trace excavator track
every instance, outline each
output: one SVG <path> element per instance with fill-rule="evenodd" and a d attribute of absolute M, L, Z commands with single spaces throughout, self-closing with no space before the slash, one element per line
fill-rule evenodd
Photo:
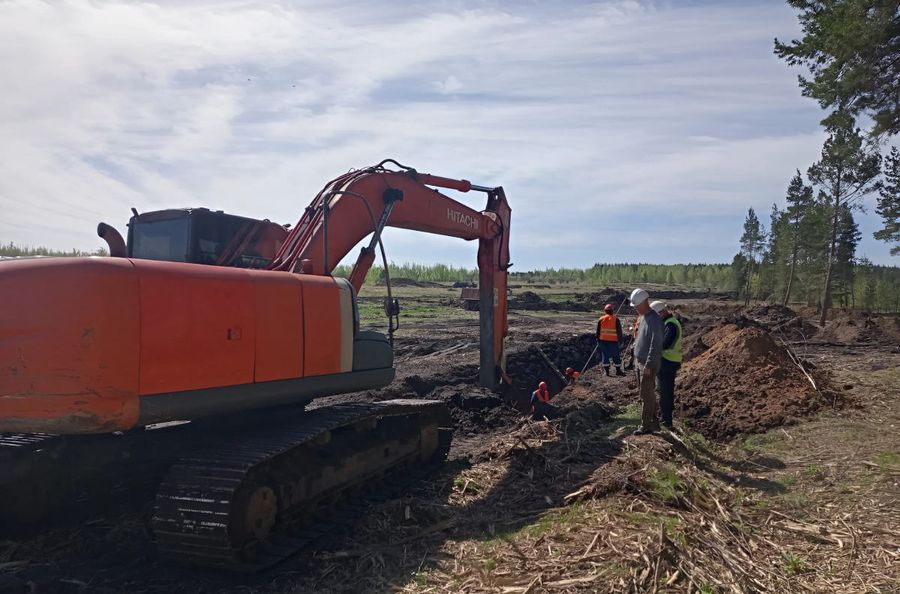
<path fill-rule="evenodd" d="M 353 403 L 325 407 L 280 420 L 275 424 L 239 436 L 235 442 L 224 442 L 184 457 L 170 469 L 157 494 L 152 522 L 160 555 L 194 565 L 242 571 L 258 571 L 278 563 L 320 537 L 328 528 L 323 520 L 348 491 L 368 487 L 389 473 L 398 480 L 446 458 L 452 432 L 449 413 L 444 403 L 421 400 L 397 400 L 372 403 Z"/>

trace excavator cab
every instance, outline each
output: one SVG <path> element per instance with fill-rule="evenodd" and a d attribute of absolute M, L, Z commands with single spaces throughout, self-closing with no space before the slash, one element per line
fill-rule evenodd
<path fill-rule="evenodd" d="M 267 220 L 257 220 L 202 208 L 173 209 L 134 214 L 130 220 L 128 228 L 127 257 L 161 261 L 193 263 L 220 266 L 257 269 L 266 269 L 288 234 L 285 227 Z"/>

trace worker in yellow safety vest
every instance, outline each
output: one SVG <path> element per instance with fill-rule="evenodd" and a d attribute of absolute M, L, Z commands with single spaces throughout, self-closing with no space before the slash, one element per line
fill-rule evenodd
<path fill-rule="evenodd" d="M 675 394 L 675 379 L 683 358 L 682 346 L 683 328 L 680 320 L 669 310 L 667 305 L 661 301 L 655 301 L 649 306 L 659 314 L 663 322 L 664 334 L 661 366 L 657 376 L 658 380 L 657 387 L 659 394 L 661 424 L 669 430 L 673 430 L 673 418 Z"/>
<path fill-rule="evenodd" d="M 621 323 L 617 316 L 615 315 L 613 305 L 607 304 L 604 309 L 604 315 L 600 317 L 597 326 L 597 338 L 601 355 L 601 363 L 607 376 L 610 376 L 610 361 L 616 366 L 616 376 L 624 376 L 625 374 L 621 367 L 621 358 L 619 344 L 622 338 L 623 334 Z"/>

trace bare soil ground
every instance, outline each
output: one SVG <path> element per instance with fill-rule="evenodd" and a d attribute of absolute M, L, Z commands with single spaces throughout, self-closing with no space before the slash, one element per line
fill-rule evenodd
<path fill-rule="evenodd" d="M 592 348 L 596 311 L 622 291 L 523 287 L 534 295 L 520 300 L 541 305 L 512 311 L 509 368 L 516 382 L 498 398 L 477 387 L 477 313 L 455 307 L 459 289 L 411 285 L 395 289 L 406 302 L 404 325 L 397 337 L 398 378 L 384 390 L 324 399 L 321 404 L 349 399 L 436 398 L 448 401 L 457 428 L 449 461 L 439 471 L 400 495 L 375 504 L 350 533 L 340 534 L 261 575 L 232 575 L 180 567 L 157 559 L 148 527 L 151 499 L 111 502 L 105 513 L 25 539 L 0 541 L 0 592 L 486 592 L 531 594 L 547 592 L 900 592 L 900 344 L 897 318 L 841 312 L 822 330 L 791 309 L 774 306 L 741 307 L 731 301 L 682 292 L 664 294 L 684 318 L 690 359 L 679 373 L 677 432 L 635 437 L 630 434 L 640 416 L 632 377 L 612 378 L 590 368 L 580 383 L 566 389 L 548 364 L 581 368 Z M 538 421 L 523 413 L 529 393 L 541 379 L 552 383 L 556 418 Z M 375 320 L 379 288 L 364 291 L 361 311 Z"/>

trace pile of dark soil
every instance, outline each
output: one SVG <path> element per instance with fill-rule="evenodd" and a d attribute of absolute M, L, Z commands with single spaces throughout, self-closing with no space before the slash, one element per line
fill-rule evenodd
<path fill-rule="evenodd" d="M 744 311 L 746 316 L 769 324 L 776 325 L 781 324 L 797 317 L 797 313 L 789 307 L 774 303 L 766 303 L 752 306 Z"/>
<path fill-rule="evenodd" d="M 605 305 L 610 304 L 618 311 L 620 306 L 625 301 L 625 305 L 621 308 L 620 313 L 630 312 L 632 308 L 628 302 L 627 304 L 628 295 L 623 291 L 611 288 L 606 288 L 598 292 L 584 293 L 575 293 L 575 300 L 580 302 L 590 310 L 602 310 Z"/>
<path fill-rule="evenodd" d="M 562 301 L 550 301 L 532 291 L 525 291 L 514 296 L 508 300 L 508 305 L 509 309 L 518 310 L 543 311 L 551 310 L 554 311 L 589 311 L 588 307 L 577 301 L 568 300 Z"/>
<path fill-rule="evenodd" d="M 875 343 L 895 346 L 900 345 L 900 316 L 878 316 L 868 315 L 860 312 L 844 311 L 835 312 L 833 319 L 827 322 L 825 328 L 821 330 L 817 336 L 817 341 L 830 342 L 843 344 L 866 343 Z"/>
<path fill-rule="evenodd" d="M 719 301 L 729 300 L 733 297 L 726 293 L 721 293 L 708 290 L 649 290 L 652 299 L 668 300 L 705 299 L 711 299 Z"/>
<path fill-rule="evenodd" d="M 787 306 L 771 303 L 754 305 L 746 310 L 743 315 L 766 326 L 771 330 L 777 332 L 790 340 L 804 340 L 814 336 L 820 329 L 806 320 L 795 311 Z"/>
<path fill-rule="evenodd" d="M 419 281 L 414 279 L 402 277 L 391 278 L 391 283 L 392 287 L 427 287 L 425 288 L 445 287 L 441 283 L 430 281 Z M 381 286 L 387 284 L 383 276 L 377 280 L 375 284 Z"/>
<path fill-rule="evenodd" d="M 366 395 L 375 400 L 385 400 L 399 398 L 422 398 L 445 401 L 448 405 L 455 428 L 455 436 L 464 437 L 490 433 L 517 426 L 522 421 L 522 413 L 508 401 L 489 390 L 482 388 L 478 385 L 478 365 L 450 365 L 432 374 L 412 374 L 398 379 L 388 387 L 382 390 L 370 392 Z"/>
<path fill-rule="evenodd" d="M 724 326 L 719 332 L 724 335 L 703 354 L 684 364 L 679 375 L 677 397 L 681 409 L 679 416 L 685 419 L 691 427 L 713 439 L 727 439 L 739 434 L 762 432 L 772 427 L 787 424 L 799 417 L 808 415 L 828 403 L 827 397 L 813 387 L 805 375 L 793 362 L 786 349 L 776 343 L 767 331 L 753 327 L 729 329 Z M 827 380 L 814 370 L 809 370 L 820 390 L 826 390 Z"/>

